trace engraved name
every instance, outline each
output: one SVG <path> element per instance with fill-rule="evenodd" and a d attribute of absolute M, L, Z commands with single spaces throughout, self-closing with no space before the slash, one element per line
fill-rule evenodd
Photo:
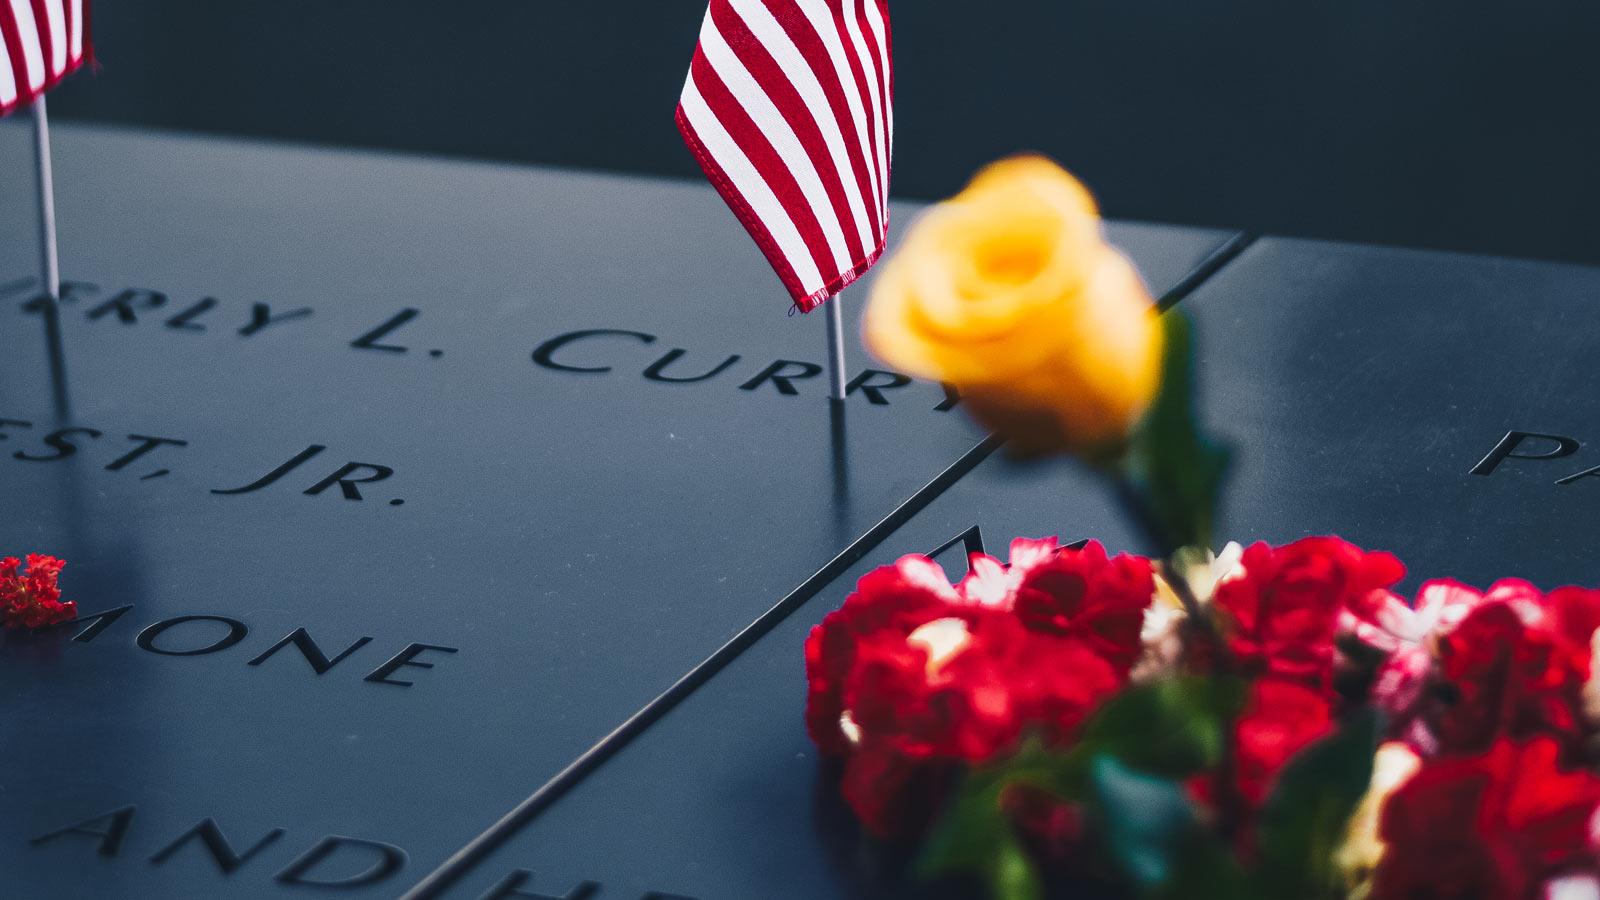
<path fill-rule="evenodd" d="M 99 445 L 104 440 L 114 444 L 116 439 L 97 427 L 79 425 L 43 430 L 30 420 L 0 417 L 0 440 L 25 444 L 10 455 L 14 460 L 31 463 L 54 463 L 74 457 L 88 445 Z M 105 472 L 118 473 L 140 464 L 134 475 L 143 482 L 171 475 L 172 468 L 166 463 L 176 451 L 189 447 L 189 440 L 134 433 L 125 435 L 128 442 L 110 454 L 112 458 L 102 467 Z M 396 472 L 391 466 L 348 460 L 295 485 L 303 495 L 316 497 L 337 489 L 337 495 L 351 501 L 363 501 L 362 486 L 387 480 Z M 238 486 L 213 488 L 209 493 L 224 496 L 250 494 L 273 485 L 303 465 L 317 458 L 328 448 L 322 444 L 310 444 L 264 473 L 251 473 L 249 480 Z M 394 498 L 388 501 L 391 506 L 403 505 L 404 499 Z"/>
<path fill-rule="evenodd" d="M 252 630 L 245 622 L 229 616 L 209 614 L 188 614 L 157 620 L 133 634 L 134 645 L 151 654 L 168 657 L 193 657 L 225 652 L 246 642 Z M 364 635 L 331 655 L 304 627 L 298 627 L 245 661 L 245 666 L 260 667 L 283 651 L 291 650 L 305 661 L 314 676 L 323 676 L 370 645 L 374 638 Z M 433 669 L 440 654 L 456 654 L 459 648 L 412 641 L 361 676 L 363 682 L 406 688 L 413 687 L 416 671 Z M 40 640 L 48 633 L 75 629 L 71 643 L 92 643 L 135 607 L 129 604 L 9 637 L 15 641 Z"/>
<path fill-rule="evenodd" d="M 145 860 L 149 866 L 161 867 L 200 863 L 206 859 L 224 877 L 261 872 L 282 888 L 314 888 L 332 892 L 365 888 L 391 880 L 406 867 L 410 857 L 402 847 L 386 842 L 340 835 L 322 836 L 283 863 L 285 848 L 295 845 L 286 828 L 276 827 L 247 834 L 247 843 L 234 844 L 216 819 L 208 817 L 161 843 Z M 124 857 L 138 820 L 138 806 L 128 805 L 31 837 L 28 843 L 35 848 L 72 845 L 113 860 Z M 537 885 L 530 869 L 513 869 L 478 900 L 625 900 L 621 892 L 607 892 L 601 883 L 585 879 L 557 894 L 551 884 Z M 638 900 L 697 900 L 686 895 L 650 891 L 634 897 Z"/>
<path fill-rule="evenodd" d="M 540 342 L 532 352 L 532 361 L 543 369 L 572 375 L 602 375 L 620 368 L 637 371 L 646 381 L 663 384 L 694 384 L 735 378 L 739 390 L 777 397 L 827 394 L 823 366 L 807 360 L 779 359 L 766 363 L 750 362 L 741 354 L 696 355 L 686 348 L 657 346 L 661 338 L 648 332 L 615 328 L 593 328 L 564 332 Z M 130 326 L 153 324 L 170 331 L 199 334 L 224 333 L 247 339 L 314 321 L 315 310 L 307 305 L 284 309 L 259 301 L 243 305 L 208 296 L 178 301 L 162 290 L 138 287 L 107 289 L 88 281 L 62 281 L 61 301 L 66 307 L 80 309 L 85 321 Z M 880 408 L 929 388 L 900 373 L 866 367 L 847 380 L 846 395 Z M 421 317 L 421 310 L 406 306 L 367 327 L 345 345 L 356 350 L 403 357 L 414 350 L 400 336 Z M 935 412 L 948 412 L 961 402 L 956 390 L 948 385 L 933 386 L 937 399 L 928 403 Z M 0 285 L 0 296 L 30 290 L 35 279 L 26 278 Z M 22 303 L 24 311 L 41 312 L 42 300 L 34 299 Z M 425 351 L 428 358 L 442 359 L 445 350 L 436 348 Z"/>
<path fill-rule="evenodd" d="M 1577 439 L 1568 436 L 1541 432 L 1512 430 L 1507 432 L 1481 460 L 1469 470 L 1470 474 L 1487 477 L 1493 475 L 1505 465 L 1514 461 L 1529 461 L 1546 462 L 1570 457 L 1579 451 L 1582 445 Z M 1600 464 L 1576 470 L 1556 479 L 1553 484 L 1566 486 L 1591 477 L 1600 477 Z"/>

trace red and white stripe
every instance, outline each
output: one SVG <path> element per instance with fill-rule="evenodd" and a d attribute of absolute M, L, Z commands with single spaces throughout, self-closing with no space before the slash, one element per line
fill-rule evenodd
<path fill-rule="evenodd" d="M 89 0 L 0 0 L 0 116 L 27 105 L 82 65 L 92 54 L 89 32 Z"/>
<path fill-rule="evenodd" d="M 863 274 L 882 254 L 889 220 L 888 193 L 893 137 L 891 42 L 887 0 L 711 0 L 677 113 L 679 129 L 704 171 L 758 243 L 802 312 L 810 311 Z"/>

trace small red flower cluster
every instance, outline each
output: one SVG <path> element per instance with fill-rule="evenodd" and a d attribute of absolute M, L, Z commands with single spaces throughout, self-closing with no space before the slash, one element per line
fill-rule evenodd
<path fill-rule="evenodd" d="M 812 632 L 805 647 L 809 682 L 808 729 L 822 751 L 844 761 L 843 793 L 866 827 L 882 835 L 908 832 L 926 824 L 949 782 L 965 765 L 986 761 L 1015 748 L 1025 732 L 1062 746 L 1099 702 L 1122 687 L 1140 653 L 1140 632 L 1155 589 L 1149 561 L 1127 555 L 1110 558 L 1098 543 L 1079 550 L 1061 550 L 1053 539 L 1014 541 L 1009 568 L 990 557 L 975 554 L 970 575 L 953 587 L 938 564 L 923 556 L 909 556 L 865 576 L 845 603 Z"/>
<path fill-rule="evenodd" d="M 1417 897 L 1495 900 L 1544 899 L 1552 882 L 1568 875 L 1590 880 L 1600 873 L 1600 845 L 1591 825 L 1600 823 L 1600 778 L 1586 767 L 1586 742 L 1600 730 L 1600 697 L 1591 686 L 1596 632 L 1600 624 L 1600 591 L 1568 587 L 1545 593 L 1523 581 L 1502 580 L 1485 593 L 1446 579 L 1425 583 L 1413 605 L 1388 590 L 1405 574 L 1399 560 L 1331 538 L 1311 538 L 1278 549 L 1259 544 L 1244 551 L 1240 575 L 1218 586 L 1214 600 L 1236 659 L 1258 676 L 1238 731 L 1240 794 L 1257 802 L 1292 754 L 1330 731 L 1338 707 L 1370 701 L 1388 713 L 1392 738 L 1404 741 L 1420 759 L 1420 769 L 1384 802 L 1378 836 L 1385 848 L 1371 885 L 1370 900 L 1404 900 Z M 1335 690 L 1355 673 L 1364 690 Z M 1372 655 L 1382 660 L 1375 667 L 1360 660 Z"/>
<path fill-rule="evenodd" d="M 1596 809 L 1600 809 L 1600 779 L 1587 770 L 1564 767 L 1556 740 L 1544 736 L 1520 742 L 1502 736 L 1481 754 L 1435 757 L 1407 781 L 1385 803 L 1379 834 L 1386 845 L 1370 896 L 1376 900 L 1411 900 L 1418 897 L 1469 900 L 1543 900 L 1560 896 L 1595 897 L 1599 890 L 1594 829 Z M 1567 890 L 1559 893 L 1551 886 L 1564 880 Z"/>
<path fill-rule="evenodd" d="M 1482 592 L 1452 581 L 1429 581 L 1409 603 L 1390 590 L 1406 573 L 1398 558 L 1321 536 L 1278 547 L 1257 543 L 1195 589 L 1204 627 L 1172 627 L 1187 621 L 1145 558 L 1109 555 L 1096 543 L 1079 550 L 1059 548 L 1054 540 L 1013 542 L 1010 565 L 975 554 L 969 576 L 953 586 L 933 560 L 911 555 L 864 577 L 846 603 L 812 632 L 806 644 L 809 731 L 823 753 L 843 763 L 842 793 L 865 825 L 879 835 L 912 834 L 932 822 L 954 778 L 974 765 L 1003 759 L 1033 735 L 1055 750 L 1071 747 L 1081 724 L 1132 679 L 1212 673 L 1247 680 L 1244 708 L 1233 721 L 1229 765 L 1187 785 L 1201 807 L 1231 802 L 1247 819 L 1264 803 L 1288 762 L 1363 705 L 1385 712 L 1389 741 L 1419 762 L 1384 798 L 1375 786 L 1377 855 L 1361 888 L 1373 900 L 1423 897 L 1462 900 L 1545 900 L 1557 884 L 1600 897 L 1600 779 L 1587 767 L 1600 730 L 1600 591 L 1564 587 L 1547 594 L 1522 581 L 1503 581 Z"/>
<path fill-rule="evenodd" d="M 1263 802 L 1275 776 L 1294 754 L 1331 731 L 1340 697 L 1334 689 L 1337 662 L 1336 639 L 1341 619 L 1352 611 L 1366 612 L 1390 595 L 1387 589 L 1404 577 L 1404 566 L 1391 554 L 1365 551 L 1337 538 L 1315 536 L 1277 549 L 1260 542 L 1244 550 L 1238 568 L 1217 585 L 1212 603 L 1235 662 L 1251 679 L 1246 706 L 1236 725 L 1236 793 L 1251 808 Z M 1195 785 L 1202 794 L 1210 793 L 1207 785 Z"/>
<path fill-rule="evenodd" d="M 1391 717 L 1392 732 L 1422 758 L 1421 770 L 1398 788 L 1384 806 L 1379 836 L 1387 848 L 1375 877 L 1372 896 L 1378 900 L 1420 897 L 1520 899 L 1552 896 L 1550 884 L 1565 879 L 1572 896 L 1600 896 L 1600 778 L 1592 772 L 1591 741 L 1600 731 L 1595 659 L 1600 618 L 1600 591 L 1568 587 L 1545 593 L 1525 582 L 1506 579 L 1481 592 L 1454 581 L 1424 583 L 1414 606 L 1388 596 L 1356 618 L 1352 631 L 1368 645 L 1389 653 L 1374 682 L 1372 697 Z"/>
<path fill-rule="evenodd" d="M 76 604 L 71 601 L 61 602 L 58 576 L 65 564 L 62 560 L 47 555 L 29 554 L 27 558 L 27 573 L 20 573 L 21 561 L 11 557 L 0 559 L 0 624 L 9 629 L 38 628 L 70 620 L 76 617 Z"/>

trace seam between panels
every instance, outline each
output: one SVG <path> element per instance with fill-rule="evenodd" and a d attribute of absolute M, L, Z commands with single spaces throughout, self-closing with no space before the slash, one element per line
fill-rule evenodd
<path fill-rule="evenodd" d="M 1260 236 L 1256 232 L 1242 232 L 1236 233 L 1213 250 L 1171 288 L 1158 299 L 1157 308 L 1163 312 L 1171 309 L 1208 281 L 1258 240 Z"/>
<path fill-rule="evenodd" d="M 1001 441 L 990 436 L 970 449 L 863 534 L 790 593 L 557 773 L 482 833 L 471 840 L 410 888 L 399 900 L 435 900 L 479 862 L 679 704 L 854 565 L 998 449 Z M 1157 301 L 1158 308 L 1164 312 L 1182 301 L 1238 256 L 1257 238 L 1253 233 L 1236 233 L 1204 258 Z"/>
<path fill-rule="evenodd" d="M 433 900 L 483 858 L 598 767 L 632 741 L 836 579 L 992 453 L 1001 442 L 991 437 L 969 449 L 957 460 L 852 543 L 788 595 L 609 733 L 476 838 L 469 842 L 402 896 L 401 900 Z"/>

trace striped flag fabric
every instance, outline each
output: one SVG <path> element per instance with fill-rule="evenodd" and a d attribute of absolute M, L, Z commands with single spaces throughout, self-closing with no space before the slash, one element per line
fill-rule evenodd
<path fill-rule="evenodd" d="M 0 117 L 27 105 L 81 66 L 93 54 L 89 33 L 89 0 L 0 0 Z"/>
<path fill-rule="evenodd" d="M 679 130 L 704 172 L 759 245 L 802 313 L 811 311 L 867 271 L 883 252 L 889 220 L 888 200 L 893 136 L 891 41 L 887 0 L 711 0 L 676 115 Z"/>

